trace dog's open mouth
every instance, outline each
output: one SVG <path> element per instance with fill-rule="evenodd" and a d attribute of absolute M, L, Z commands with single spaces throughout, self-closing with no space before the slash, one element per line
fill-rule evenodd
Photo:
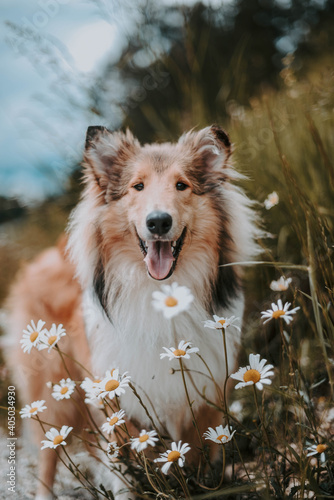
<path fill-rule="evenodd" d="M 174 271 L 177 261 L 183 245 L 186 233 L 186 229 L 185 227 L 180 237 L 175 241 L 152 240 L 144 241 L 138 236 L 141 250 L 145 257 L 144 260 L 147 266 L 148 272 L 153 279 L 160 280 L 164 280 L 171 276 Z"/>

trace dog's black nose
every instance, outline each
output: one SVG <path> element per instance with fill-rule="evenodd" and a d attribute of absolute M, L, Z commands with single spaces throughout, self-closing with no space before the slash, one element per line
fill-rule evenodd
<path fill-rule="evenodd" d="M 146 224 L 149 231 L 154 234 L 161 236 L 167 233 L 171 229 L 172 225 L 172 217 L 168 213 L 159 211 L 154 211 L 149 214 L 146 219 Z"/>

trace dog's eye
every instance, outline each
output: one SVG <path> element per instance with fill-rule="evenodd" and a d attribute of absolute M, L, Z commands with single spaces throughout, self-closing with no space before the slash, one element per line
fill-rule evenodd
<path fill-rule="evenodd" d="M 144 189 L 144 185 L 143 183 L 139 183 L 135 185 L 132 187 L 138 191 L 140 191 Z"/>
<path fill-rule="evenodd" d="M 182 191 L 186 190 L 189 186 L 186 184 L 182 182 L 177 182 L 176 187 L 176 188 L 178 191 Z"/>

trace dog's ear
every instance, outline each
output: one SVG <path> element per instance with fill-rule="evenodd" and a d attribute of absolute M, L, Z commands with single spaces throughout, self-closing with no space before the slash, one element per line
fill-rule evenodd
<path fill-rule="evenodd" d="M 179 139 L 179 144 L 185 148 L 190 156 L 189 174 L 194 174 L 195 186 L 198 185 L 198 194 L 211 189 L 218 181 L 225 181 L 228 177 L 228 173 L 229 159 L 232 152 L 232 148 L 230 140 L 226 132 L 217 125 L 205 128 L 197 132 L 191 131 L 185 134 Z"/>
<path fill-rule="evenodd" d="M 87 130 L 84 156 L 85 176 L 86 183 L 95 185 L 104 196 L 106 201 L 120 198 L 125 191 L 127 184 L 125 178 L 127 174 L 124 165 L 133 157 L 140 147 L 139 142 L 134 137 L 128 129 L 125 133 L 119 132 L 112 132 L 102 126 L 90 126 Z"/>

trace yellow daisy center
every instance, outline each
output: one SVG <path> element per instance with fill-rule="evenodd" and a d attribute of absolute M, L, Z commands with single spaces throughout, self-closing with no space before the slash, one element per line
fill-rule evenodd
<path fill-rule="evenodd" d="M 287 288 L 285 284 L 280 283 L 278 286 L 279 290 L 281 291 L 285 291 Z"/>
<path fill-rule="evenodd" d="M 226 322 L 226 320 L 222 319 L 217 322 L 219 323 L 223 326 Z"/>
<path fill-rule="evenodd" d="M 61 435 L 57 435 L 53 440 L 53 444 L 55 445 L 59 445 L 60 444 L 64 441 L 64 437 Z"/>
<path fill-rule="evenodd" d="M 39 409 L 37 407 L 33 407 L 28 411 L 31 413 L 33 413 Z"/>
<path fill-rule="evenodd" d="M 30 341 L 33 342 L 36 340 L 39 334 L 37 331 L 35 331 L 31 333 L 30 336 Z"/>
<path fill-rule="evenodd" d="M 319 454 L 323 453 L 327 448 L 327 445 L 325 444 L 319 444 L 318 446 L 317 444 L 316 450 Z"/>
<path fill-rule="evenodd" d="M 169 296 L 165 299 L 165 305 L 168 307 L 175 307 L 178 303 L 177 299 L 173 298 L 175 297 Z"/>
<path fill-rule="evenodd" d="M 176 451 L 170 451 L 167 457 L 168 462 L 175 462 L 179 459 L 181 455 L 180 452 Z"/>
<path fill-rule="evenodd" d="M 173 352 L 174 355 L 177 356 L 185 356 L 186 352 L 185 350 L 177 349 L 176 348 Z"/>
<path fill-rule="evenodd" d="M 115 416 L 109 420 L 109 425 L 111 426 L 115 425 L 118 421 L 120 419 L 116 416 Z"/>
<path fill-rule="evenodd" d="M 53 336 L 50 336 L 48 340 L 48 344 L 51 345 L 57 340 L 57 336 L 55 335 L 51 335 Z"/>
<path fill-rule="evenodd" d="M 139 442 L 144 443 L 142 442 L 146 442 L 149 438 L 148 434 L 145 434 L 139 437 Z"/>
<path fill-rule="evenodd" d="M 247 382 L 253 382 L 255 385 L 261 379 L 261 375 L 258 370 L 254 369 L 249 369 L 251 370 L 246 371 L 244 375 L 243 376 L 244 381 Z"/>
<path fill-rule="evenodd" d="M 61 388 L 60 393 L 63 395 L 67 393 L 69 389 L 67 386 L 65 386 Z"/>
<path fill-rule="evenodd" d="M 110 392 L 116 390 L 119 386 L 119 382 L 116 380 L 109 380 L 105 385 L 105 391 Z"/>
<path fill-rule="evenodd" d="M 276 310 L 278 311 L 274 311 L 272 314 L 272 318 L 276 319 L 280 317 L 285 315 L 285 311 L 281 310 Z"/>
<path fill-rule="evenodd" d="M 218 440 L 222 442 L 222 441 L 225 437 L 227 441 L 229 438 L 227 435 L 221 434 L 223 435 L 218 436 L 217 439 Z"/>

